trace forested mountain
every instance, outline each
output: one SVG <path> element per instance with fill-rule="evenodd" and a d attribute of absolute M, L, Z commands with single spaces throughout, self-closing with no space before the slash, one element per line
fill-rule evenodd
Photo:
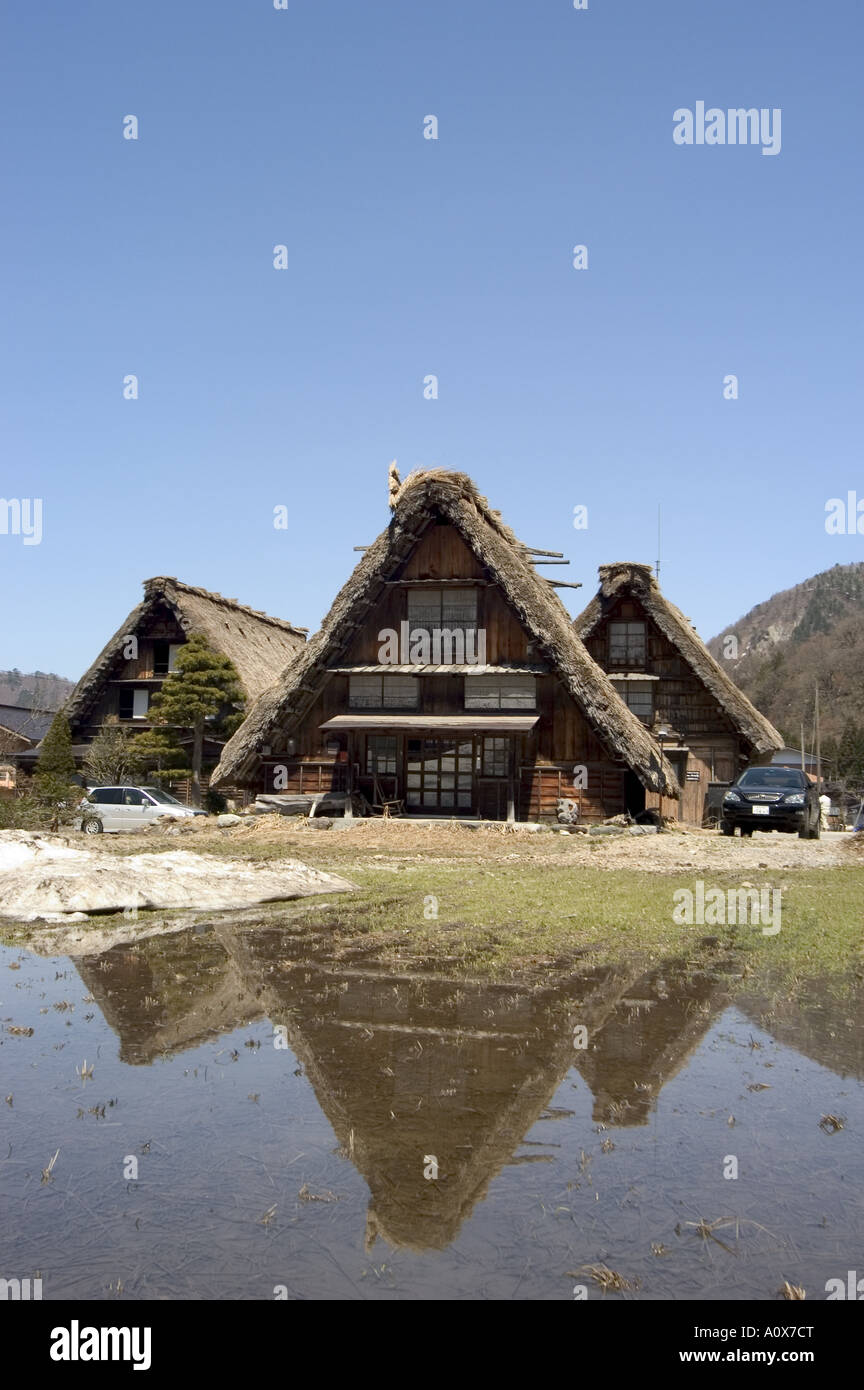
<path fill-rule="evenodd" d="M 755 704 L 775 724 L 790 745 L 800 747 L 803 720 L 807 751 L 812 748 L 815 687 L 818 679 L 823 753 L 835 762 L 833 772 L 854 782 L 864 781 L 864 561 L 847 565 L 838 565 L 768 599 L 707 643 L 711 652 Z"/>
<path fill-rule="evenodd" d="M 53 711 L 59 709 L 74 687 L 74 683 L 55 674 L 42 672 L 26 673 L 13 669 L 0 672 L 0 704 L 13 705 L 45 711 Z"/>

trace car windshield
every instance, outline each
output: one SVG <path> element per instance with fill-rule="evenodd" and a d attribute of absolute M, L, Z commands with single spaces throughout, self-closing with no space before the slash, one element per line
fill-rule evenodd
<path fill-rule="evenodd" d="M 763 788 L 789 790 L 800 790 L 805 788 L 807 784 L 804 774 L 793 769 L 774 767 L 750 768 L 742 774 L 736 785 L 746 788 Z"/>
<path fill-rule="evenodd" d="M 153 800 L 160 804 L 183 805 L 178 799 L 158 788 L 149 786 L 142 788 Z"/>

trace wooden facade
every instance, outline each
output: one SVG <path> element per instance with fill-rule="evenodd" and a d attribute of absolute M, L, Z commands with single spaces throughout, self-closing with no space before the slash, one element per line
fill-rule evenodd
<path fill-rule="evenodd" d="M 635 713 L 656 736 L 662 731 L 662 751 L 673 767 L 681 787 L 681 797 L 677 803 L 647 791 L 645 804 L 695 826 L 703 823 L 709 782 L 731 782 L 750 758 L 752 746 L 679 648 L 660 628 L 635 593 L 624 591 L 610 603 L 584 642 L 593 658 L 607 672 Z"/>
<path fill-rule="evenodd" d="M 539 657 L 537 646 L 504 595 L 454 526 L 438 523 L 426 529 L 397 578 L 387 581 L 379 600 L 357 625 L 351 641 L 329 669 L 302 718 L 289 731 L 290 736 L 262 746 L 256 786 L 260 792 L 361 792 L 374 807 L 388 805 L 407 815 L 438 817 L 463 816 L 495 820 L 555 820 L 560 798 L 576 800 L 582 821 L 596 822 L 625 809 L 628 766 L 608 750 L 550 665 Z M 441 592 L 470 590 L 476 610 L 476 626 L 485 639 L 485 672 L 492 685 L 516 670 L 533 683 L 534 701 L 511 708 L 479 710 L 466 707 L 466 693 L 477 678 L 463 662 L 454 673 L 441 665 L 413 664 L 417 703 L 403 710 L 384 704 L 374 711 L 351 708 L 352 669 L 389 671 L 380 659 L 385 631 L 399 632 L 409 617 L 410 594 Z M 578 780 L 588 784 L 575 788 L 574 771 L 584 769 Z M 446 726 L 456 718 L 464 723 L 459 729 Z M 528 727 L 511 730 L 513 721 Z"/>
<path fill-rule="evenodd" d="M 305 644 L 306 630 L 212 592 L 182 583 L 174 577 L 163 576 L 144 581 L 144 598 L 114 634 L 76 686 L 65 707 L 72 735 L 73 751 L 79 766 L 83 765 L 88 746 L 107 724 L 116 722 L 133 734 L 153 728 L 149 713 L 151 702 L 175 667 L 176 658 L 191 635 L 202 635 L 213 650 L 232 661 L 247 700 L 253 700 L 272 684 Z M 204 734 L 204 765 L 215 766 L 224 747 L 224 741 Z M 193 730 L 177 730 L 180 746 L 192 747 Z M 171 788 L 188 801 L 189 789 L 182 782 Z M 223 794 L 238 795 L 235 788 L 224 786 Z"/>
<path fill-rule="evenodd" d="M 114 719 L 134 733 L 153 728 L 146 714 L 150 701 L 161 688 L 166 676 L 173 667 L 173 655 L 186 640 L 186 633 L 173 613 L 166 606 L 160 605 L 151 613 L 147 614 L 129 635 L 134 638 L 137 649 L 134 657 L 126 657 L 122 648 L 108 676 L 94 691 L 94 696 L 82 718 L 76 720 L 73 729 L 73 742 L 90 743 L 105 723 Z"/>

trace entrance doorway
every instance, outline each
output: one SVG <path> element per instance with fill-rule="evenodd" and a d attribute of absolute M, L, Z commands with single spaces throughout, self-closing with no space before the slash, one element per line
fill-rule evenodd
<path fill-rule="evenodd" d="M 646 811 L 646 790 L 636 773 L 628 769 L 625 776 L 624 783 L 625 804 L 626 810 L 634 819 Z"/>
<path fill-rule="evenodd" d="M 405 809 L 428 813 L 471 814 L 474 804 L 474 748 L 472 739 L 418 738 L 408 737 L 406 741 L 405 758 Z"/>

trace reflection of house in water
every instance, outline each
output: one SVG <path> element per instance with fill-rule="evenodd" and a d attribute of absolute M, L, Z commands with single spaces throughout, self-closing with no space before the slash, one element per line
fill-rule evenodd
<path fill-rule="evenodd" d="M 121 1060 L 130 1065 L 149 1065 L 159 1055 L 193 1048 L 215 1035 L 233 1030 L 265 1017 L 254 986 L 246 983 L 233 960 L 209 928 L 150 937 L 134 945 L 117 945 L 101 955 L 78 958 L 75 963 L 80 975 L 99 1006 L 107 1023 L 119 1035 Z"/>
<path fill-rule="evenodd" d="M 859 979 L 842 977 L 833 981 L 818 978 L 795 981 L 795 998 L 788 998 L 788 984 L 785 989 L 778 983 L 777 993 L 771 994 L 763 988 L 757 993 L 744 990 L 736 1000 L 736 1006 L 758 1025 L 784 1045 L 801 1053 L 841 1076 L 864 1080 L 864 983 Z"/>
<path fill-rule="evenodd" d="M 717 1014 L 730 1002 L 731 979 L 710 971 L 696 970 L 684 960 L 667 961 L 641 977 L 627 996 L 618 1000 L 576 1064 L 595 1097 L 593 1118 L 600 1123 L 626 1126 L 646 1123 L 662 1086 L 675 1076 L 701 1041 Z"/>
<path fill-rule="evenodd" d="M 563 974 L 551 985 L 519 980 L 502 984 L 461 979 L 414 964 L 382 962 L 363 948 L 337 959 L 330 940 L 317 948 L 307 932 L 223 925 L 141 940 L 77 962 L 80 973 L 120 1039 L 122 1060 L 140 1065 L 264 1018 L 283 1028 L 338 1139 L 370 1188 L 367 1242 L 380 1235 L 393 1245 L 431 1250 L 447 1247 L 501 1168 L 510 1163 L 551 1160 L 538 1146 L 527 1156 L 515 1153 L 571 1069 L 577 1069 L 595 1096 L 593 1120 L 622 1125 L 645 1123 L 662 1086 L 680 1070 L 738 984 L 738 979 L 689 967 L 683 961 L 668 961 L 647 971 L 636 960 Z M 437 1181 L 426 1181 L 423 1168 L 432 1154 L 439 1164 Z M 587 1028 L 588 1048 L 574 1049 L 574 1026 Z"/>

